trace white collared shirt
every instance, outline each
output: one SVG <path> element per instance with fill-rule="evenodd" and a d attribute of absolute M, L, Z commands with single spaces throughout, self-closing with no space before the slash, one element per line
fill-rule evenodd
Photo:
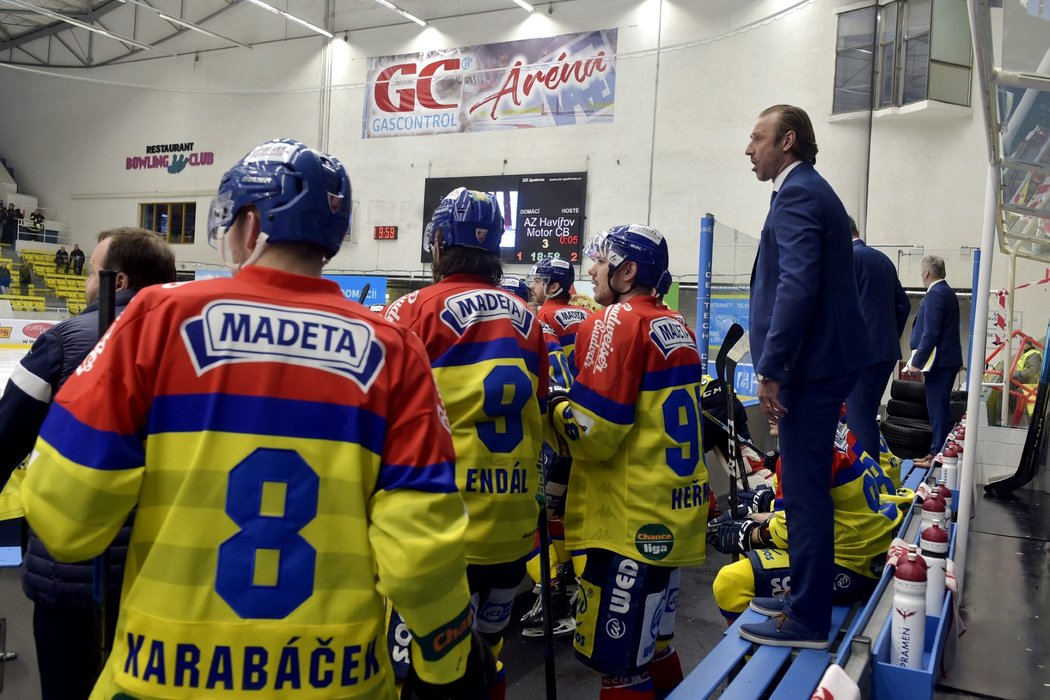
<path fill-rule="evenodd" d="M 796 160 L 784 168 L 775 178 L 773 182 L 773 191 L 776 192 L 779 190 L 787 176 L 793 169 L 799 165 L 803 161 Z"/>

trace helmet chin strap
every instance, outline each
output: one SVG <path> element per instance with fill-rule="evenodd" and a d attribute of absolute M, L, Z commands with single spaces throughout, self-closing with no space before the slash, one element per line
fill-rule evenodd
<path fill-rule="evenodd" d="M 613 278 L 616 273 L 622 266 L 629 261 L 625 261 L 621 262 L 621 265 L 614 268 L 610 265 L 607 271 L 607 280 L 610 291 L 612 292 L 614 296 L 613 303 L 619 303 L 622 295 L 630 293 L 638 286 L 637 282 L 633 283 L 631 287 L 627 290 L 622 292 L 615 289 L 613 285 Z"/>

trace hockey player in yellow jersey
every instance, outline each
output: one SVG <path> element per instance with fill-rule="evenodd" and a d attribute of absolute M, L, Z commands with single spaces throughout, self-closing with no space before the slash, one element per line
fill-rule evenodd
<path fill-rule="evenodd" d="M 225 174 L 211 210 L 208 235 L 233 257 L 234 277 L 143 289 L 62 388 L 42 428 L 21 494 L 27 519 L 55 557 L 77 561 L 100 553 L 136 506 L 114 647 L 91 697 L 95 699 L 297 698 L 394 700 L 397 693 L 383 642 L 383 594 L 396 602 L 413 634 L 418 672 L 406 685 L 407 697 L 485 698 L 490 677 L 480 657 L 488 647 L 473 640 L 463 541 L 467 522 L 455 484 L 452 442 L 422 344 L 414 335 L 345 299 L 336 283 L 320 278 L 323 265 L 336 253 L 350 226 L 350 180 L 338 160 L 290 139 L 262 143 Z"/>
<path fill-rule="evenodd" d="M 710 495 L 701 442 L 700 414 L 700 357 L 689 330 L 658 301 L 670 286 L 667 243 L 659 231 L 643 225 L 615 226 L 596 235 L 586 248 L 596 300 L 607 308 L 585 319 L 577 334 L 578 377 L 567 393 L 551 396 L 551 420 L 573 456 L 565 518 L 568 547 L 586 549 L 574 642 L 577 658 L 603 675 L 600 700 L 648 700 L 665 696 L 683 679 L 679 659 L 671 644 L 681 567 L 702 564 L 705 554 L 704 530 Z"/>
<path fill-rule="evenodd" d="M 531 548 L 538 515 L 536 461 L 544 437 L 548 376 L 547 354 L 539 322 L 526 303 L 498 286 L 503 274 L 498 250 L 504 227 L 498 204 L 489 194 L 460 188 L 448 194 L 435 210 L 425 238 L 432 253 L 435 284 L 395 300 L 386 311 L 387 318 L 419 335 L 433 366 L 433 374 L 446 407 L 456 453 L 456 481 L 467 508 L 469 522 L 465 537 L 469 585 L 477 611 L 478 629 L 498 657 L 512 609 L 514 595 L 525 574 L 525 559 Z M 501 698 L 506 682 L 501 670 L 492 698 Z M 391 645 L 395 661 L 404 658 L 401 648 Z"/>
<path fill-rule="evenodd" d="M 885 474 L 880 464 L 864 451 L 844 422 L 840 420 L 834 451 L 831 495 L 834 503 L 835 543 L 834 577 L 828 584 L 829 593 L 836 603 L 849 603 L 866 599 L 874 589 L 882 573 L 888 548 L 912 498 L 910 492 L 899 496 L 892 480 Z M 790 590 L 789 537 L 790 524 L 784 512 L 774 500 L 774 489 L 765 486 L 755 491 L 740 493 L 743 509 L 741 520 L 733 520 L 730 510 L 709 525 L 708 542 L 722 553 L 744 555 L 737 561 L 721 568 L 712 585 L 715 600 L 727 623 L 731 623 L 749 606 L 762 614 L 775 615 L 777 605 Z M 770 435 L 776 436 L 776 424 L 771 422 Z"/>

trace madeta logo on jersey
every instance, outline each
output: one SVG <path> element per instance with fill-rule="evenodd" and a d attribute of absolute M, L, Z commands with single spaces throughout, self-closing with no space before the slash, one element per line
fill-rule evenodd
<path fill-rule="evenodd" d="M 421 53 L 369 58 L 363 136 L 369 138 L 612 122 L 615 91 L 615 62 L 617 30 L 613 29 Z"/>

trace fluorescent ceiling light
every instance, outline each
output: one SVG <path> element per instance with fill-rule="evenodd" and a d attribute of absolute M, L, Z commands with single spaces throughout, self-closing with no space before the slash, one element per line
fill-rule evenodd
<path fill-rule="evenodd" d="M 101 35 L 145 50 L 154 50 L 174 58 L 174 54 L 149 44 L 143 43 L 115 33 L 94 25 L 77 20 L 56 12 L 51 11 L 21 0 L 0 0 L 1 2 L 35 12 L 36 13 Z"/>
<path fill-rule="evenodd" d="M 427 22 L 406 11 L 396 6 L 387 0 L 374 0 L 378 3 L 398 13 L 417 24 L 420 26 L 427 26 Z"/>
<path fill-rule="evenodd" d="M 294 22 L 328 38 L 335 38 L 332 33 L 284 11 L 274 7 L 261 0 L 247 0 L 247 2 L 269 11 L 290 21 Z"/>
<path fill-rule="evenodd" d="M 530 13 L 534 11 L 534 6 L 524 0 L 513 0 L 516 4 L 525 10 Z"/>

